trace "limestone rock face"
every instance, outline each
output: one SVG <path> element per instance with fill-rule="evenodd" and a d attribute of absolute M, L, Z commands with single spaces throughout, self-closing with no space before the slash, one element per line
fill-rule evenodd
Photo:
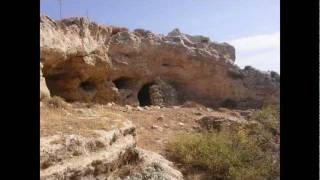
<path fill-rule="evenodd" d="M 133 31 L 124 28 L 100 25 L 82 18 L 72 18 L 59 21 L 53 21 L 49 17 L 41 16 L 40 35 L 41 61 L 44 67 L 43 73 L 51 94 L 60 96 L 69 101 L 82 101 L 104 103 L 113 101 L 121 104 L 142 105 L 140 104 L 166 105 L 181 104 L 186 101 L 193 101 L 208 106 L 222 106 L 226 100 L 233 100 L 237 106 L 244 107 L 251 106 L 255 107 L 265 103 L 279 102 L 279 76 L 273 73 L 269 74 L 252 69 L 241 69 L 234 65 L 235 57 L 235 49 L 227 43 L 212 42 L 209 38 L 201 36 L 193 36 L 181 33 L 177 28 L 167 35 L 159 35 L 143 29 L 137 29 Z"/>
<path fill-rule="evenodd" d="M 43 67 L 41 63 L 40 64 L 40 100 L 41 100 L 46 97 L 50 97 L 50 93 L 47 87 L 45 79 L 43 76 L 42 71 L 42 67 Z"/>

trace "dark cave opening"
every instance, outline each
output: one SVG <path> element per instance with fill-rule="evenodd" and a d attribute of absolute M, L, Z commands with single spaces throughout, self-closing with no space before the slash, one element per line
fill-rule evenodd
<path fill-rule="evenodd" d="M 81 88 L 86 91 L 92 91 L 96 89 L 95 83 L 94 85 L 93 83 L 89 81 L 85 81 L 80 84 L 80 88 Z"/>
<path fill-rule="evenodd" d="M 237 106 L 237 102 L 231 99 L 227 99 L 223 101 L 221 105 L 222 107 L 229 108 L 236 108 Z"/>
<path fill-rule="evenodd" d="M 143 85 L 139 92 L 138 93 L 138 98 L 140 106 L 148 106 L 152 105 L 150 94 L 150 86 L 154 84 L 155 83 L 148 83 L 144 85 Z"/>
<path fill-rule="evenodd" d="M 123 77 L 119 78 L 113 81 L 113 82 L 118 89 L 128 89 L 126 88 L 130 87 L 130 85 L 132 81 L 132 79 L 126 77 Z"/>
<path fill-rule="evenodd" d="M 64 73 L 59 73 L 61 74 L 43 74 L 43 75 L 45 79 L 46 84 L 51 96 L 61 96 L 61 87 L 59 86 L 59 82 L 62 80 L 65 75 Z"/>

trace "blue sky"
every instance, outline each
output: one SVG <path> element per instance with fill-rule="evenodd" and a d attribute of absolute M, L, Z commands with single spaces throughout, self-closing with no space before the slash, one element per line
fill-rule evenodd
<path fill-rule="evenodd" d="M 269 70 L 280 71 L 280 0 L 63 0 L 62 13 L 63 18 L 75 16 L 85 16 L 88 11 L 89 18 L 99 23 L 122 26 L 127 27 L 131 30 L 138 28 L 146 29 L 156 33 L 166 34 L 175 28 L 179 28 L 182 32 L 193 35 L 204 35 L 215 41 L 222 42 L 227 42 L 236 47 L 236 63 L 241 67 L 249 65 L 265 71 Z M 41 13 L 45 14 L 54 19 L 60 19 L 58 0 L 41 0 Z"/>

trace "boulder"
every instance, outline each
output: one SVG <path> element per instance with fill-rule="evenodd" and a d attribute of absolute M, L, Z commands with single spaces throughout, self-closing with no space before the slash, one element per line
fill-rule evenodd
<path fill-rule="evenodd" d="M 222 129 L 222 125 L 225 121 L 226 120 L 220 117 L 212 116 L 206 116 L 204 117 L 203 117 L 198 120 L 197 121 L 202 129 L 208 131 L 217 130 L 215 131 L 220 131 Z"/>

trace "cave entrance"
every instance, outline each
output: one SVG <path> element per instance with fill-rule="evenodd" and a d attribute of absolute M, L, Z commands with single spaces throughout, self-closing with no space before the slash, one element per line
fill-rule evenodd
<path fill-rule="evenodd" d="M 144 85 L 143 85 L 139 92 L 138 93 L 138 98 L 140 106 L 148 106 L 152 105 L 150 93 L 150 86 L 151 86 L 155 83 L 148 83 Z"/>
<path fill-rule="evenodd" d="M 96 88 L 95 84 L 93 82 L 89 81 L 85 81 L 80 84 L 80 88 L 88 92 L 94 91 Z"/>
<path fill-rule="evenodd" d="M 131 78 L 124 77 L 120 77 L 122 78 L 119 78 L 113 81 L 113 82 L 118 89 L 128 89 L 130 87 L 132 80 Z"/>

